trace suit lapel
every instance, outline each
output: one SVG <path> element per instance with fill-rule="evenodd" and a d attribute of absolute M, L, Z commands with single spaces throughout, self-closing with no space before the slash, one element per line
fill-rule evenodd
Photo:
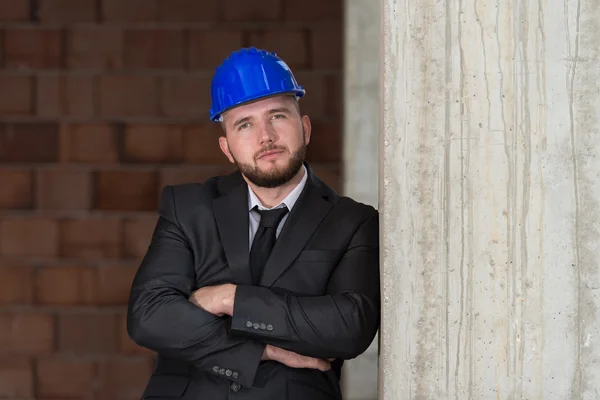
<path fill-rule="evenodd" d="M 271 286 L 276 280 L 293 262 L 303 249 L 323 219 L 332 207 L 331 203 L 324 199 L 322 194 L 317 186 L 313 183 L 314 178 L 309 170 L 309 177 L 304 190 L 291 212 L 278 238 L 270 256 L 264 268 L 262 277 L 259 283 L 263 286 Z"/>
<path fill-rule="evenodd" d="M 239 173 L 234 173 L 224 179 L 220 189 L 226 194 L 213 200 L 213 209 L 221 241 L 235 284 L 251 285 L 251 276 L 249 268 L 249 247 L 248 242 L 249 226 L 248 197 L 247 186 Z"/>

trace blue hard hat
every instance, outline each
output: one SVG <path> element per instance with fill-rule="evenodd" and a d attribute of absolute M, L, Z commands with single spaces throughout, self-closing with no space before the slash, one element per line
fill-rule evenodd
<path fill-rule="evenodd" d="M 210 120 L 215 121 L 221 121 L 224 112 L 236 106 L 259 99 L 279 94 L 292 94 L 298 99 L 304 96 L 305 91 L 297 82 L 291 70 L 285 62 L 274 53 L 250 47 L 234 51 L 216 70 L 211 83 L 211 91 L 212 103 L 210 111 Z"/>

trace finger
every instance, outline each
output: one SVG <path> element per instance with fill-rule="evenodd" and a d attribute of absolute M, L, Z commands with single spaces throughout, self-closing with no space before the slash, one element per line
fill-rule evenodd
<path fill-rule="evenodd" d="M 329 362 L 322 360 L 318 360 L 318 364 L 317 369 L 318 369 L 323 372 L 325 372 L 331 369 L 331 365 Z"/>
<path fill-rule="evenodd" d="M 331 368 L 331 364 L 325 360 L 301 355 L 299 354 L 288 351 L 282 351 L 278 353 L 278 361 L 290 367 L 295 368 L 305 368 L 316 369 L 320 370 L 324 372 L 329 370 Z"/>
<path fill-rule="evenodd" d="M 284 359 L 284 364 L 296 368 L 303 368 L 318 369 L 320 360 L 315 358 L 310 357 L 291 352 L 286 352 Z"/>
<path fill-rule="evenodd" d="M 310 358 L 310 357 L 306 359 L 307 363 L 308 363 L 307 368 L 317 369 L 324 372 L 325 371 L 329 370 L 331 367 L 330 363 L 322 359 L 314 358 Z"/>

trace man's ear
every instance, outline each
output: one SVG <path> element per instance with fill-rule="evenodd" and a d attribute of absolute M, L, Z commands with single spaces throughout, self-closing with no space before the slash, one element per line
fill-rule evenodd
<path fill-rule="evenodd" d="M 311 130 L 312 128 L 310 119 L 307 115 L 302 116 L 303 131 L 305 143 L 307 145 L 309 144 L 311 136 Z"/>
<path fill-rule="evenodd" d="M 235 161 L 231 154 L 226 137 L 225 136 L 221 136 L 220 138 L 219 136 L 219 145 L 221 150 L 229 160 L 231 163 L 235 163 Z"/>

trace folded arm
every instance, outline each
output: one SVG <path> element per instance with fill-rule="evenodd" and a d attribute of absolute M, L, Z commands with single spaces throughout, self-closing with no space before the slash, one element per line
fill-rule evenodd
<path fill-rule="evenodd" d="M 326 296 L 304 297 L 278 293 L 268 288 L 249 286 L 237 286 L 232 315 L 231 332 L 310 357 L 348 359 L 355 358 L 366 350 L 373 340 L 379 325 L 379 253 L 378 216 L 375 212 L 356 232 L 344 256 L 332 274 L 328 286 Z"/>
<path fill-rule="evenodd" d="M 188 300 L 194 288 L 195 276 L 192 252 L 177 221 L 172 188 L 168 186 L 162 193 L 160 214 L 150 246 L 134 279 L 130 295 L 127 318 L 128 334 L 134 342 L 167 357 L 177 359 L 225 379 L 237 382 L 247 387 L 251 386 L 264 350 L 265 345 L 257 341 L 244 338 L 231 338 L 228 332 L 229 325 L 228 318 L 218 317 L 194 305 Z"/>

